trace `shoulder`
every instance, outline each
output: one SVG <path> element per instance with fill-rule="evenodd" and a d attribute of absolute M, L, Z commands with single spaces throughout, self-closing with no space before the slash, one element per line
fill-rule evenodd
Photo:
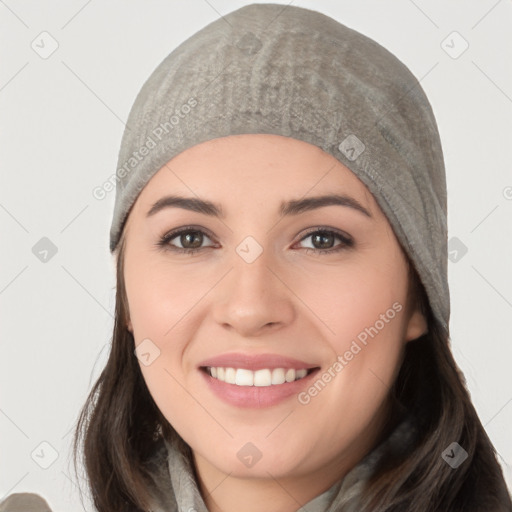
<path fill-rule="evenodd" d="M 37 494 L 25 492 L 26 493 L 14 493 L 9 495 L 0 502 L 0 512 L 53 512 L 44 498 Z"/>

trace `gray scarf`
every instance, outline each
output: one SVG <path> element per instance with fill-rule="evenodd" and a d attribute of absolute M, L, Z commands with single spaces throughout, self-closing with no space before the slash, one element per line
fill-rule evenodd
<path fill-rule="evenodd" d="M 151 512 L 208 512 L 197 482 L 193 463 L 184 442 L 178 437 L 171 441 L 161 439 L 159 443 L 151 462 L 152 474 L 154 482 L 152 489 L 154 500 L 150 507 Z M 360 508 L 360 500 L 367 481 L 375 470 L 378 462 L 391 454 L 402 453 L 412 446 L 417 436 L 417 431 L 411 416 L 406 416 L 392 431 L 388 437 L 381 442 L 341 479 L 323 493 L 304 504 L 297 506 L 297 512 L 358 512 Z"/>

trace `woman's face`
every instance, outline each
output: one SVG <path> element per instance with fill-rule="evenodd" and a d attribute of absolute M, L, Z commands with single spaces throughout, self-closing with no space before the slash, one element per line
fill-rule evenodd
<path fill-rule="evenodd" d="M 277 135 L 237 135 L 209 141 L 188 149 L 170 161 L 148 183 L 135 203 L 126 224 L 125 279 L 130 321 L 141 369 L 151 395 L 163 414 L 192 449 L 200 473 L 262 478 L 320 478 L 339 474 L 354 465 L 373 445 L 383 425 L 389 389 L 399 369 L 405 343 L 426 332 L 425 319 L 408 305 L 408 265 L 386 217 L 361 181 L 331 155 L 308 143 Z M 338 202 L 318 199 L 325 196 L 344 196 Z"/>

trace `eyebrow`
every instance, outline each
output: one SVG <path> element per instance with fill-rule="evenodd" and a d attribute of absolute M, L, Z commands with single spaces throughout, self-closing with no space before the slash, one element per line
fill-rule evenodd
<path fill-rule="evenodd" d="M 351 208 L 372 219 L 371 213 L 355 199 L 346 195 L 332 194 L 321 196 L 285 201 L 281 203 L 279 210 L 281 216 L 295 215 L 322 207 L 326 206 L 335 205 Z M 147 218 L 166 208 L 175 207 L 220 218 L 225 218 L 222 207 L 210 201 L 196 198 L 171 195 L 162 198 L 155 202 L 147 214 Z"/>

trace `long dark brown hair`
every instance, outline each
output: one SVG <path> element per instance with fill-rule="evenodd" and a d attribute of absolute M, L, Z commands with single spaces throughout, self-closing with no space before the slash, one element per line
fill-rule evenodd
<path fill-rule="evenodd" d="M 407 411 L 415 419 L 418 435 L 412 448 L 389 455 L 382 460 L 364 492 L 361 512 L 512 512 L 512 504 L 494 448 L 478 417 L 467 390 L 465 378 L 455 362 L 450 347 L 449 333 L 441 327 L 433 315 L 417 273 L 408 258 L 411 296 L 421 307 L 429 326 L 428 333 L 406 344 L 403 363 L 390 393 L 394 411 Z M 81 411 L 74 434 L 73 455 L 76 472 L 79 447 L 83 443 L 83 464 L 91 498 L 98 512 L 140 512 L 149 510 L 151 477 L 150 462 L 158 441 L 179 436 L 159 410 L 147 388 L 134 352 L 134 337 L 127 329 L 128 308 L 123 271 L 125 240 L 124 232 L 116 251 L 117 284 L 114 327 L 110 355 L 105 367 L 89 394 Z M 469 454 L 467 460 L 454 470 L 442 457 L 442 452 L 455 441 Z"/>

